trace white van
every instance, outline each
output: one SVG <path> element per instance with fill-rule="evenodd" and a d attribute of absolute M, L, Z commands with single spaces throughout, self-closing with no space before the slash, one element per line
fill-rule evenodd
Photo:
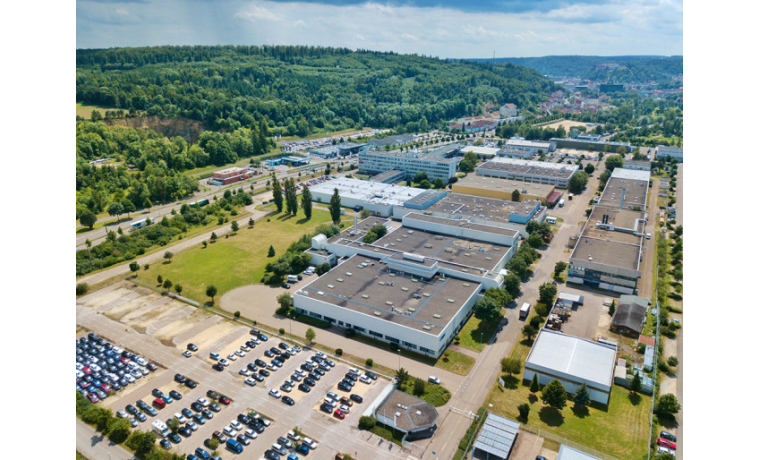
<path fill-rule="evenodd" d="M 557 222 L 557 217 L 547 216 L 545 220 L 546 220 L 547 223 L 554 224 Z"/>
<path fill-rule="evenodd" d="M 294 283 L 298 282 L 298 279 L 296 275 L 288 275 L 287 277 L 287 281 L 290 283 Z"/>
<path fill-rule="evenodd" d="M 565 202 L 564 199 L 561 199 L 559 202 L 558 206 L 561 207 L 563 207 Z"/>
<path fill-rule="evenodd" d="M 154 420 L 152 423 L 152 427 L 153 431 L 163 438 L 164 438 L 170 434 L 170 432 L 166 424 L 163 422 L 159 420 Z"/>
<path fill-rule="evenodd" d="M 522 319 L 528 317 L 530 311 L 530 307 L 531 307 L 530 303 L 523 303 L 519 313 L 519 317 Z"/>
<path fill-rule="evenodd" d="M 651 233 L 646 233 L 646 239 L 649 239 L 647 240 L 651 239 Z"/>

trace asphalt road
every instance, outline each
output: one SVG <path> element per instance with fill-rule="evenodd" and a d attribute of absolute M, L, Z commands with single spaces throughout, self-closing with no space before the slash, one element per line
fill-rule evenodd
<path fill-rule="evenodd" d="M 105 459 L 114 460 L 136 460 L 137 458 L 128 451 L 119 445 L 114 444 L 104 436 L 78 418 L 76 420 L 76 444 L 77 450 L 89 460 Z"/>

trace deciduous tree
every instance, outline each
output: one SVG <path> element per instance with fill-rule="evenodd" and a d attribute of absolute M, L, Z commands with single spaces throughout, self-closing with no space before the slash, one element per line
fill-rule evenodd
<path fill-rule="evenodd" d="M 315 338 L 316 338 L 316 334 L 314 330 L 312 328 L 308 328 L 305 334 L 305 338 L 311 343 L 313 343 Z"/>
<path fill-rule="evenodd" d="M 541 398 L 544 403 L 558 410 L 562 409 L 566 406 L 567 400 L 567 394 L 565 388 L 559 380 L 555 379 L 544 387 Z"/>

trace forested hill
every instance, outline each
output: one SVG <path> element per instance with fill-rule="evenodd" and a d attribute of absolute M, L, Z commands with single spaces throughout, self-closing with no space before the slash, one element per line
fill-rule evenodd
<path fill-rule="evenodd" d="M 546 56 L 544 57 L 514 58 L 496 58 L 494 62 L 498 64 L 509 63 L 524 66 L 534 69 L 544 75 L 574 77 L 599 81 L 607 81 L 617 83 L 644 83 L 652 81 L 668 80 L 673 76 L 683 75 L 683 56 L 677 56 L 666 57 L 662 56 Z M 492 62 L 491 58 L 473 60 L 477 62 Z M 602 64 L 618 64 L 620 67 L 610 66 L 602 66 Z"/>
<path fill-rule="evenodd" d="M 265 119 L 272 134 L 303 135 L 323 129 L 336 130 L 365 126 L 412 131 L 420 131 L 437 126 L 443 121 L 462 116 L 479 114 L 485 105 L 511 102 L 526 109 L 545 99 L 546 95 L 555 89 L 553 83 L 534 70 L 511 64 L 493 67 L 489 63 L 455 62 L 422 56 L 333 48 L 278 46 L 232 46 L 200 47 L 156 47 L 77 51 L 77 102 L 162 116 L 180 116 L 204 121 L 209 128 L 232 131 L 239 127 L 255 127 L 258 120 Z"/>

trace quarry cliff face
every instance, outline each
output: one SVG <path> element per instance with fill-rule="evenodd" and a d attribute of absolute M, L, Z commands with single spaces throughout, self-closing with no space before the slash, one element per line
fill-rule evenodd
<path fill-rule="evenodd" d="M 166 118 L 155 116 L 141 116 L 143 117 L 110 119 L 104 121 L 110 125 L 115 126 L 124 126 L 134 128 L 148 128 L 160 133 L 168 138 L 179 136 L 191 143 L 196 143 L 201 133 L 206 129 L 202 122 L 185 118 Z"/>

